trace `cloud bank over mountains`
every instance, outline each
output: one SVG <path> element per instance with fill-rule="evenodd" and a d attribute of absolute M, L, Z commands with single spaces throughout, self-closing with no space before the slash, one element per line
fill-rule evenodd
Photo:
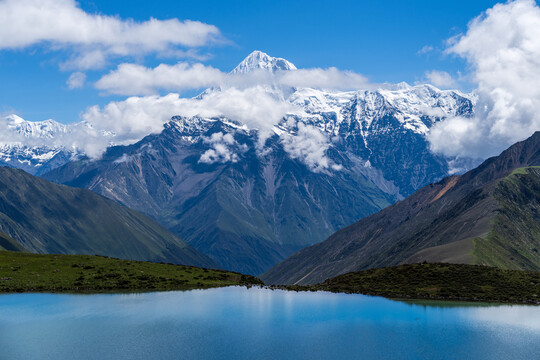
<path fill-rule="evenodd" d="M 162 132 L 164 124 L 170 120 L 172 116 L 192 117 L 197 116 L 204 118 L 225 117 L 246 125 L 247 129 L 259 129 L 259 140 L 262 142 L 272 134 L 272 127 L 278 123 L 286 114 L 297 110 L 294 106 L 275 97 L 264 88 L 258 86 L 244 89 L 230 88 L 208 93 L 203 98 L 182 98 L 179 94 L 173 93 L 163 96 L 156 95 L 140 97 L 131 97 L 123 101 L 112 102 L 102 108 L 98 106 L 90 107 L 82 116 L 84 121 L 91 124 L 97 129 L 111 131 L 116 135 L 114 141 L 119 144 L 128 144 L 133 143 L 150 134 Z M 92 146 L 90 153 L 93 157 L 98 157 L 106 149 Z"/>
<path fill-rule="evenodd" d="M 173 65 L 161 64 L 154 68 L 148 68 L 142 65 L 125 63 L 120 65 L 114 70 L 103 76 L 95 84 L 96 88 L 110 94 L 121 95 L 147 95 L 156 94 L 165 91 L 182 92 L 186 90 L 200 89 L 208 87 L 234 87 L 240 89 L 264 85 L 274 86 L 305 87 L 339 90 L 352 90 L 373 87 L 365 76 L 351 71 L 341 71 L 333 67 L 326 69 L 317 68 L 309 69 L 278 70 L 273 72 L 263 69 L 257 69 L 247 72 L 223 72 L 213 67 L 200 64 L 190 64 L 182 62 Z"/>

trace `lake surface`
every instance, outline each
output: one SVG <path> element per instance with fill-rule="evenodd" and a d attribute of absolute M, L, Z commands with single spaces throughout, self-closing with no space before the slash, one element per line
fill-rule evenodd
<path fill-rule="evenodd" d="M 86 295 L 29 294 L 0 295 L 0 359 L 276 359 L 538 359 L 540 354 L 540 307 L 526 306 L 438 306 L 406 303 L 370 296 L 324 293 L 301 293 L 232 287 L 217 289 L 161 293 Z"/>

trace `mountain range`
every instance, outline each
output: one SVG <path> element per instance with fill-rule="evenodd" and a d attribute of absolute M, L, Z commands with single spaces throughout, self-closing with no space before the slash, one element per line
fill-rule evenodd
<path fill-rule="evenodd" d="M 488 265 L 511 269 L 536 270 L 540 269 L 540 132 L 536 132 L 532 137 L 511 147 L 498 156 L 488 159 L 478 167 L 460 176 L 450 176 L 437 183 L 425 186 L 406 199 L 337 232 L 321 243 L 305 248 L 276 266 L 261 277 L 266 283 L 283 284 L 313 284 L 341 274 L 372 268 L 386 267 L 405 263 L 440 262 Z"/>
<path fill-rule="evenodd" d="M 77 156 L 78 152 L 63 145 L 60 138 L 70 132 L 70 126 L 65 125 L 52 120 L 48 120 L 37 122 L 27 121 L 15 115 L 11 115 L 2 119 L 6 131 L 5 138 L 0 137 L 0 166 L 7 166 L 22 169 L 31 174 L 39 175 L 64 164 Z"/>
<path fill-rule="evenodd" d="M 23 168 L 57 183 L 86 188 L 150 216 L 210 257 L 223 268 L 251 274 L 262 273 L 301 248 L 318 243 L 336 231 L 397 201 L 403 199 L 422 187 L 453 173 L 458 173 L 473 167 L 475 160 L 444 157 L 432 152 L 426 136 L 433 125 L 450 116 L 472 117 L 474 113 L 475 96 L 452 90 L 440 90 L 430 85 L 399 85 L 372 90 L 344 91 L 276 86 L 267 86 L 266 94 L 293 109 L 267 132 L 232 117 L 173 117 L 160 134 L 151 134 L 133 145 L 109 147 L 100 160 L 91 159 L 64 147 L 44 161 L 39 160 L 46 149 L 36 149 L 29 153 L 24 145 L 7 147 L 0 157 L 9 165 Z M 271 57 L 261 52 L 254 52 L 234 69 L 233 73 L 248 73 L 252 71 L 289 72 L 297 68 L 285 59 Z M 224 89 L 207 89 L 193 101 L 203 101 Z"/>

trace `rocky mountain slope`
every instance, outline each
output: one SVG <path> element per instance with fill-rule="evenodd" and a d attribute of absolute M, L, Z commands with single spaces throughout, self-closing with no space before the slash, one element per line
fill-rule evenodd
<path fill-rule="evenodd" d="M 0 166 L 0 233 L 8 236 L 1 236 L 0 247 L 9 250 L 24 250 L 37 253 L 106 255 L 126 259 L 160 261 L 207 267 L 218 267 L 213 261 L 190 246 L 150 218 L 85 189 L 77 189 L 51 183 L 20 170 Z"/>
<path fill-rule="evenodd" d="M 540 270 L 540 163 L 540 131 L 530 138 L 514 145 L 497 157 L 488 159 L 478 167 L 460 176 L 447 177 L 438 183 L 426 186 L 404 200 L 337 232 L 322 243 L 303 249 L 264 274 L 262 278 L 266 283 L 287 284 L 313 284 L 335 276 L 353 271 L 424 261 L 491 265 L 509 269 Z"/>
<path fill-rule="evenodd" d="M 392 89 L 367 90 L 346 92 L 303 88 L 268 87 L 268 93 L 294 109 L 263 136 L 260 130 L 232 118 L 175 117 L 165 127 L 162 133 L 149 136 L 134 145 L 110 147 L 100 161 L 79 160 L 71 162 L 42 176 L 51 181 L 89 189 L 153 217 L 227 269 L 254 274 L 261 273 L 300 248 L 317 243 L 338 229 L 379 210 L 424 186 L 462 168 L 471 167 L 469 159 L 448 159 L 431 152 L 426 135 L 433 124 L 449 116 L 472 116 L 475 98 L 457 91 L 441 91 L 429 85 L 411 86 L 402 84 Z M 235 71 L 296 71 L 294 65 L 256 51 L 243 61 Z M 222 89 L 209 89 L 195 99 L 201 101 Z"/>

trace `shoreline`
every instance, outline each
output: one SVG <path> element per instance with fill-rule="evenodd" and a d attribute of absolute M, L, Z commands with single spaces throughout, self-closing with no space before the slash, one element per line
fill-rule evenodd
<path fill-rule="evenodd" d="M 25 294 L 40 294 L 63 295 L 121 295 L 138 294 L 191 291 L 198 290 L 206 290 L 226 288 L 246 288 L 246 290 L 253 288 L 274 291 L 276 290 L 289 292 L 322 293 L 353 295 L 358 295 L 383 298 L 389 300 L 405 303 L 409 305 L 431 306 L 440 307 L 481 306 L 540 306 L 540 302 L 517 302 L 491 301 L 483 299 L 475 300 L 470 299 L 442 298 L 419 298 L 397 297 L 390 297 L 374 294 L 359 293 L 332 291 L 320 289 L 297 289 L 299 288 L 289 289 L 283 286 L 259 285 L 223 285 L 221 286 L 195 287 L 191 288 L 165 289 L 131 289 L 122 291 L 122 289 L 102 291 L 36 291 L 32 289 L 25 291 L 0 292 L 0 296 L 6 295 Z"/>

